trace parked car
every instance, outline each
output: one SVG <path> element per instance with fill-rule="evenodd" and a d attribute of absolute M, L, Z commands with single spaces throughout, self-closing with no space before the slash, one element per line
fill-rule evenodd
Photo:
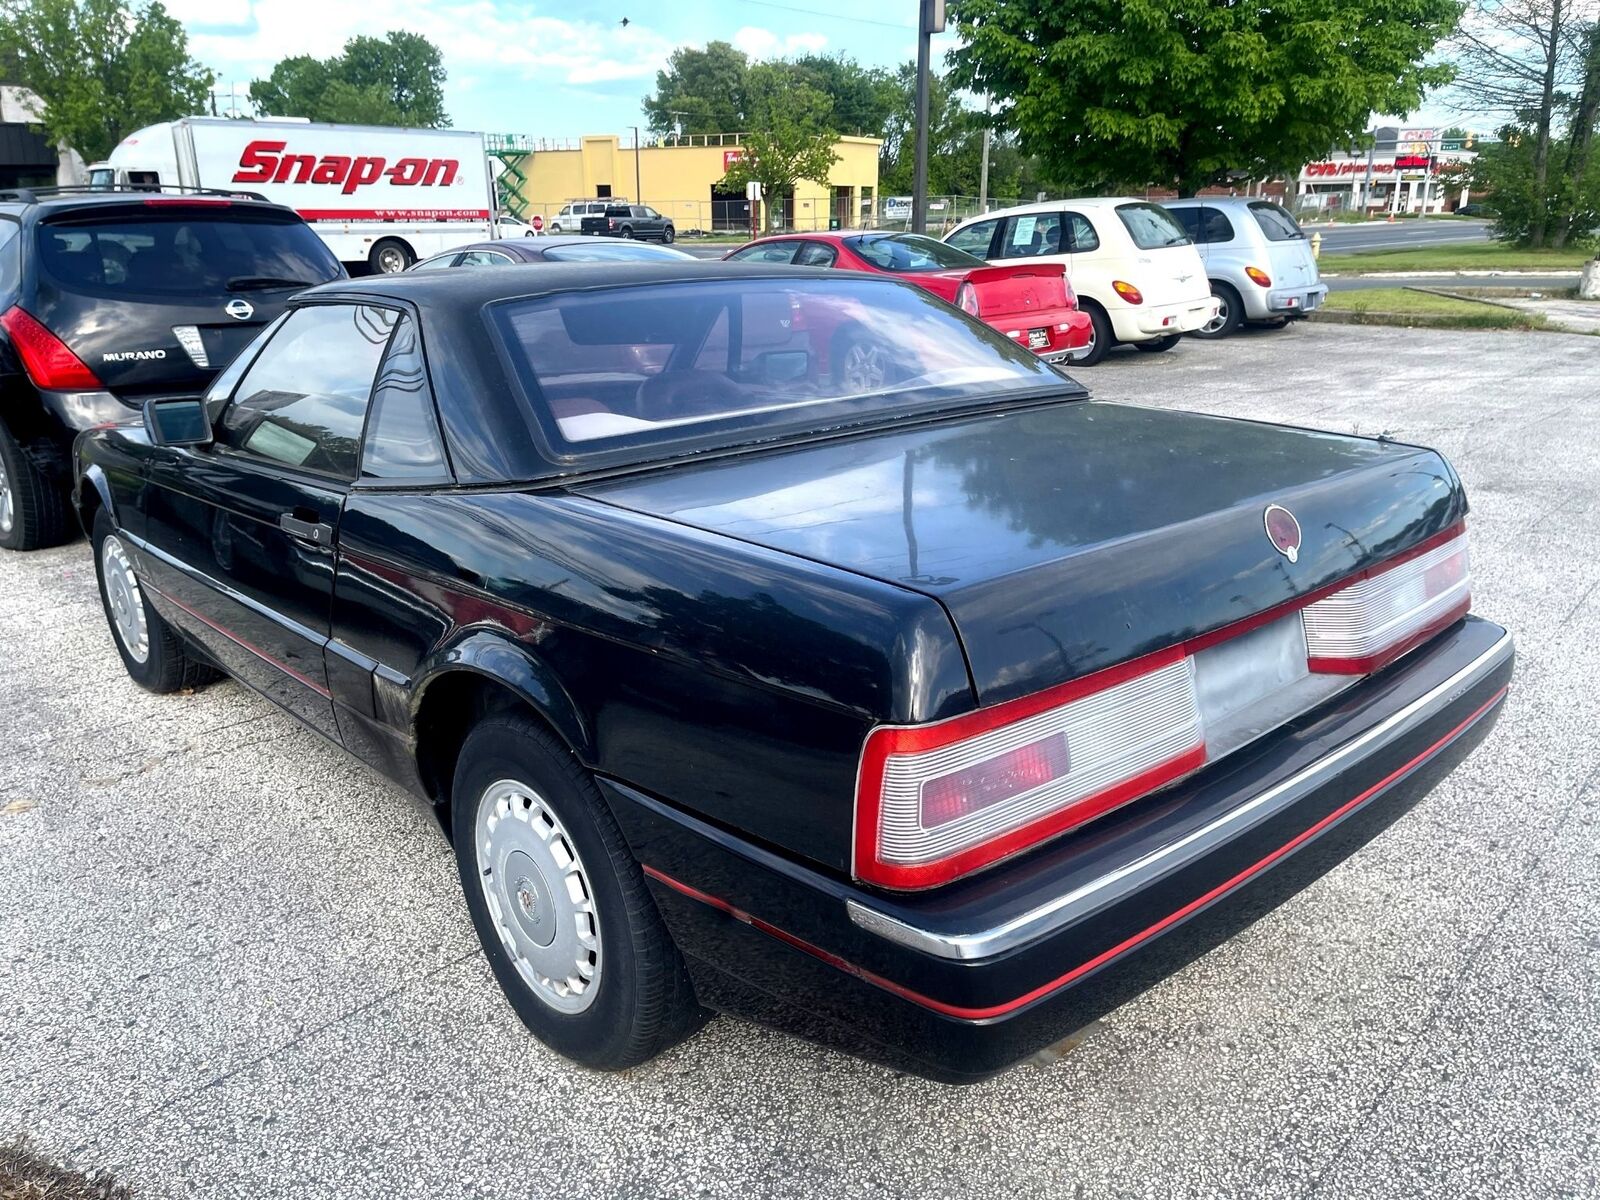
<path fill-rule="evenodd" d="M 918 285 L 985 322 L 1011 340 L 1053 362 L 1065 363 L 1086 355 L 1092 335 L 1092 322 L 1079 310 L 1073 290 L 1065 278 L 1065 268 L 1053 263 L 1024 264 L 990 267 L 984 261 L 930 237 L 911 233 L 855 231 L 780 235 L 755 240 L 725 255 L 728 260 L 859 270 L 892 275 Z"/>
<path fill-rule="evenodd" d="M 1203 339 L 1229 336 L 1244 322 L 1281 325 L 1315 310 L 1327 296 L 1328 286 L 1321 282 L 1318 264 L 1304 232 L 1291 214 L 1272 200 L 1241 198 L 1191 198 L 1167 202 L 1165 206 L 1179 222 L 1199 249 L 1218 314 L 1194 333 Z"/>
<path fill-rule="evenodd" d="M 332 252 L 291 209 L 229 194 L 162 189 L 152 183 L 132 192 L 103 188 L 43 188 L 0 191 L 0 548 L 26 550 L 57 544 L 75 533 L 69 505 L 72 441 L 79 431 L 103 422 L 139 419 L 140 405 L 150 395 L 196 395 L 261 328 L 280 314 L 291 291 L 345 274 Z"/>
<path fill-rule="evenodd" d="M 606 241 L 580 235 L 562 235 L 520 241 L 509 239 L 468 244 L 418 263 L 411 268 L 413 272 L 438 270 L 452 267 L 505 265 L 528 262 L 548 262 L 699 261 L 693 256 L 668 246 L 632 241 Z"/>
<path fill-rule="evenodd" d="M 1468 217 L 1485 217 L 1493 215 L 1491 211 L 1486 204 L 1479 202 L 1468 202 L 1458 206 L 1455 210 L 1456 215 Z"/>
<path fill-rule="evenodd" d="M 532 238 L 538 236 L 538 232 L 530 224 L 515 216 L 508 214 L 502 214 L 495 219 L 497 237 L 501 239 L 528 237 Z"/>
<path fill-rule="evenodd" d="M 1081 307 L 1092 318 L 1093 336 L 1081 363 L 1096 364 L 1118 341 L 1151 353 L 1172 349 L 1184 335 L 1214 319 L 1215 311 L 1198 254 L 1181 227 L 1159 206 L 1131 198 L 1093 198 L 1039 203 L 996 211 L 960 224 L 943 239 L 947 244 L 994 263 L 1012 263 L 1019 259 L 1062 263 Z"/>
<path fill-rule="evenodd" d="M 1471 615 L 1463 490 L 1441 455 L 1417 446 L 1088 400 L 1078 384 L 919 289 L 896 279 L 731 263 L 586 265 L 377 276 L 308 290 L 230 366 L 204 399 L 149 399 L 143 425 L 101 427 L 79 439 L 77 506 L 92 543 L 112 640 L 132 679 L 155 692 L 196 685 L 215 663 L 445 812 L 482 950 L 517 1013 L 546 1044 L 593 1068 L 638 1064 L 722 1009 L 939 1080 L 976 1080 L 1056 1042 L 1216 942 L 1395 819 L 1476 744 L 1501 710 L 1514 659 L 1508 633 Z M 882 387 L 858 391 L 833 368 L 845 339 L 865 339 L 898 370 Z"/>
<path fill-rule="evenodd" d="M 573 201 L 563 206 L 549 222 L 549 232 L 555 234 L 580 232 L 583 218 L 591 215 L 604 216 L 606 209 L 619 201 L 600 198 L 598 199 Z"/>
<path fill-rule="evenodd" d="M 635 239 L 657 240 L 669 244 L 675 240 L 675 228 L 671 220 L 663 216 L 647 205 L 609 205 L 601 216 L 591 213 L 583 218 L 580 231 L 584 234 Z"/>

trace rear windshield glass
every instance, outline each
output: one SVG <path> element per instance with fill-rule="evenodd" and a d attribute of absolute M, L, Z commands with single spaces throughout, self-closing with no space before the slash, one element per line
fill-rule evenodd
<path fill-rule="evenodd" d="M 964 251 L 932 238 L 915 234 L 893 234 L 889 235 L 871 235 L 847 239 L 846 244 L 853 252 L 872 265 L 886 271 L 913 272 L 955 269 L 970 269 L 987 265 L 984 261 Z"/>
<path fill-rule="evenodd" d="M 719 279 L 603 289 L 504 302 L 491 310 L 551 447 L 563 455 L 652 446 L 690 440 L 734 443 L 773 431 L 807 429 L 1064 385 L 1064 379 L 1041 361 L 919 288 L 885 279 Z"/>
<path fill-rule="evenodd" d="M 263 281 L 310 285 L 341 276 L 343 269 L 323 242 L 305 224 L 242 219 L 210 214 L 45 223 L 38 227 L 39 258 L 46 273 L 65 288 L 156 298 L 199 296 L 209 298 L 235 290 L 264 286 Z"/>
<path fill-rule="evenodd" d="M 636 241 L 608 241 L 592 240 L 587 242 L 556 246 L 545 249 L 542 256 L 548 260 L 570 262 L 658 261 L 693 259 L 691 255 L 665 247 Z"/>
<path fill-rule="evenodd" d="M 1190 244 L 1189 235 L 1167 210 L 1155 204 L 1140 202 L 1116 206 L 1116 212 L 1138 248 L 1148 250 Z"/>
<path fill-rule="evenodd" d="M 1279 205 L 1269 202 L 1253 202 L 1249 206 L 1254 218 L 1268 240 L 1277 242 L 1304 238 L 1304 233 L 1290 214 Z"/>

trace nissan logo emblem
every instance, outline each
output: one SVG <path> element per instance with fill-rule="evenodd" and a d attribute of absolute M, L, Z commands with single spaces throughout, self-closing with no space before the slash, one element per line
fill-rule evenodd
<path fill-rule="evenodd" d="M 224 310 L 229 316 L 239 320 L 249 319 L 254 314 L 254 307 L 248 302 L 239 298 L 234 298 L 227 303 Z"/>

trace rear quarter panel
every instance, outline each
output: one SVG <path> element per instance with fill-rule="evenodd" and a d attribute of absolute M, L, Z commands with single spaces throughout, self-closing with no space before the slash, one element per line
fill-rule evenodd
<path fill-rule="evenodd" d="M 409 696 L 413 718 L 438 667 L 461 640 L 489 631 L 538 661 L 569 699 L 588 743 L 573 749 L 595 771 L 834 869 L 847 869 L 855 776 L 862 740 L 873 723 L 930 720 L 968 709 L 974 703 L 964 659 L 944 610 L 934 601 L 863 577 L 595 501 L 556 494 L 499 493 L 400 495 L 355 493 L 342 520 L 332 636 L 387 669 Z"/>

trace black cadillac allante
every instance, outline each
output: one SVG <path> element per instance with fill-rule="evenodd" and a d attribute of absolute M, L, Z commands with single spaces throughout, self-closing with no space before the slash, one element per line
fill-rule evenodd
<path fill-rule="evenodd" d="M 975 1081 L 1055 1043 L 1248 923 L 1395 819 L 1469 752 L 1496 719 L 1513 670 L 1511 637 L 1470 614 L 1464 490 L 1438 453 L 1413 446 L 1090 400 L 1075 382 L 923 290 L 885 278 L 734 263 L 515 266 L 332 283 L 303 292 L 216 381 L 205 399 L 151 399 L 142 425 L 100 428 L 79 439 L 76 505 L 91 538 L 114 642 L 132 678 L 156 692 L 199 683 L 221 668 L 441 809 L 482 947 L 516 1011 L 539 1038 L 581 1064 L 620 1069 L 651 1057 L 721 1009 L 941 1081 Z"/>

